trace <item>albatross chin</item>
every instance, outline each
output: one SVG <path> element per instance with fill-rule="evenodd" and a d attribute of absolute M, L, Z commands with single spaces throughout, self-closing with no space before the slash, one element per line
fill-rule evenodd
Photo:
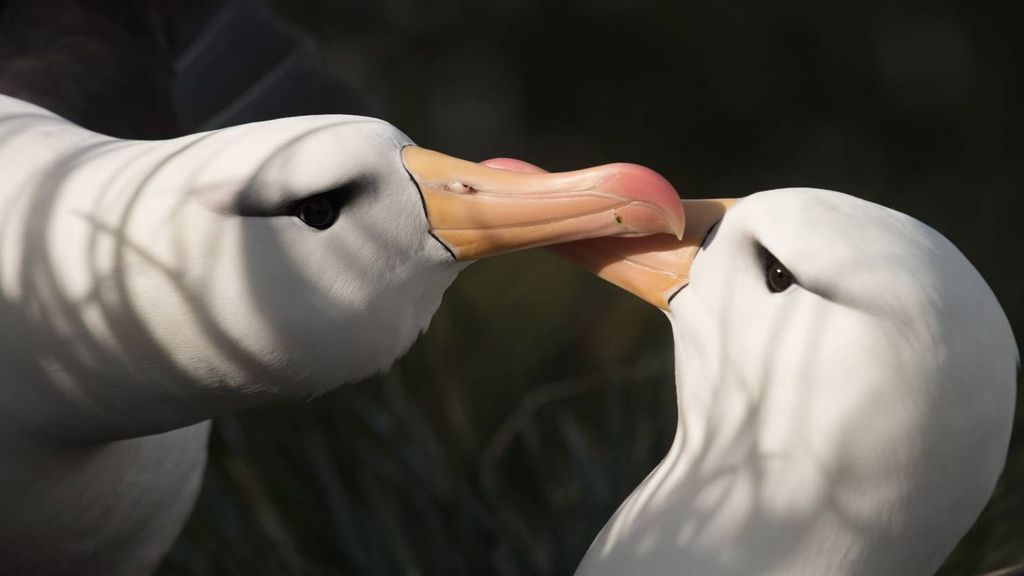
<path fill-rule="evenodd" d="M 948 240 L 914 218 L 844 194 L 814 189 L 785 189 L 759 193 L 738 201 L 685 201 L 688 226 L 682 242 L 669 238 L 591 240 L 559 248 L 560 252 L 664 310 L 673 323 L 679 427 L 669 453 L 609 519 L 577 569 L 579 575 L 890 575 L 933 574 L 983 509 L 1004 464 L 1012 426 L 1018 353 L 1008 320 L 980 274 Z"/>
<path fill-rule="evenodd" d="M 151 570 L 178 533 L 194 502 L 203 469 L 208 418 L 273 398 L 309 396 L 387 368 L 427 326 L 447 286 L 471 260 L 524 248 L 596 236 L 682 232 L 683 216 L 675 190 L 655 173 L 635 165 L 612 165 L 554 175 L 518 174 L 463 161 L 418 147 L 394 127 L 377 119 L 349 116 L 309 116 L 244 125 L 162 141 L 127 141 L 92 133 L 38 106 L 0 95 L 0 382 L 0 573 L 143 574 Z"/>

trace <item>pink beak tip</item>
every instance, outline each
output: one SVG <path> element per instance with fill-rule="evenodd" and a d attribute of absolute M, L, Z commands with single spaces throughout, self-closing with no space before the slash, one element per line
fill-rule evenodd
<path fill-rule="evenodd" d="M 685 215 L 680 195 L 671 183 L 659 173 L 642 165 L 627 163 L 617 163 L 602 167 L 611 171 L 613 175 L 609 180 L 609 192 L 617 192 L 639 201 L 656 206 L 663 212 L 669 227 L 665 232 L 670 233 L 681 239 L 685 225 Z"/>

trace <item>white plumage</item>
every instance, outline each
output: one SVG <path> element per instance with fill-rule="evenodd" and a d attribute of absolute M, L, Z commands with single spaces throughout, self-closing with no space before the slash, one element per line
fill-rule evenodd
<path fill-rule="evenodd" d="M 662 574 L 899 575 L 934 573 L 983 508 L 1003 466 L 1012 427 L 1018 354 L 1009 323 L 989 287 L 962 254 L 936 231 L 903 214 L 843 194 L 811 189 L 788 189 L 758 193 L 739 202 L 725 217 L 693 261 L 689 284 L 671 301 L 669 314 L 674 331 L 679 422 L 675 440 L 666 458 L 625 501 L 597 538 L 579 567 L 578 574 Z M 772 255 L 791 272 L 797 283 L 778 293 L 770 291 L 764 274 Z"/>
<path fill-rule="evenodd" d="M 462 267 L 430 234 L 418 190 L 402 165 L 399 151 L 410 140 L 384 121 L 348 116 L 294 118 L 243 126 L 166 141 L 122 141 L 88 132 L 36 106 L 0 95 L 0 257 L 3 384 L 0 390 L 0 565 L 27 569 L 39 561 L 48 572 L 139 573 L 155 563 L 176 535 L 195 498 L 205 457 L 206 418 L 274 397 L 309 395 L 388 367 L 426 327 L 444 291 Z M 359 187 L 331 230 L 316 232 L 281 210 L 305 195 L 355 183 Z"/>
<path fill-rule="evenodd" d="M 424 330 L 455 275 L 473 259 L 583 237 L 679 232 L 683 216 L 673 187 L 648 169 L 624 163 L 554 175 L 527 175 L 468 162 L 419 148 L 390 124 L 372 118 L 338 115 L 296 117 L 238 126 L 161 141 L 122 140 L 90 132 L 38 106 L 0 94 L 0 324 L 4 340 L 0 353 L 0 510 L 0 572 L 135 574 L 151 571 L 179 531 L 195 499 L 204 462 L 208 418 L 274 398 L 309 396 L 388 368 Z"/>

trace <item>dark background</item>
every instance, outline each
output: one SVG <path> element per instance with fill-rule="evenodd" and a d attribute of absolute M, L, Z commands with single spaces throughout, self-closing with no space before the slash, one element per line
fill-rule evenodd
<path fill-rule="evenodd" d="M 1018 200 L 1022 175 L 1024 8 L 1020 3 L 743 1 L 692 3 L 664 0 L 472 0 L 350 2 L 275 0 L 273 10 L 315 39 L 328 63 L 386 118 L 423 145 L 471 159 L 511 155 L 557 170 L 616 161 L 636 161 L 660 171 L 688 197 L 737 196 L 783 186 L 813 186 L 844 191 L 916 216 L 953 240 L 989 281 L 1018 335 L 1022 333 L 1022 265 Z M 660 313 L 539 250 L 473 265 L 451 288 L 429 331 L 388 374 L 305 403 L 282 403 L 223 419 L 216 424 L 209 470 L 197 510 L 160 573 L 295 574 L 569 574 L 607 518 L 666 451 L 676 424 L 669 329 Z M 1016 434 L 1002 482 L 981 519 L 948 561 L 941 574 L 975 574 L 1024 560 L 1024 410 L 1018 400 Z"/>

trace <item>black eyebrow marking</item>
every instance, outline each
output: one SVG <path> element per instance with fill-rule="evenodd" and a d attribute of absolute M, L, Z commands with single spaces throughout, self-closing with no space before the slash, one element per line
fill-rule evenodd
<path fill-rule="evenodd" d="M 722 218 L 712 225 L 702 239 L 698 252 L 703 251 L 708 243 L 714 235 L 722 221 Z M 674 298 L 678 295 L 689 285 L 689 280 L 687 283 L 681 286 L 669 296 L 666 302 L 670 305 Z M 696 254 L 693 259 L 696 260 Z"/>
<path fill-rule="evenodd" d="M 712 225 L 706 233 L 702 239 L 699 249 L 703 250 L 707 244 L 716 232 L 720 225 L 723 219 L 720 219 Z"/>

